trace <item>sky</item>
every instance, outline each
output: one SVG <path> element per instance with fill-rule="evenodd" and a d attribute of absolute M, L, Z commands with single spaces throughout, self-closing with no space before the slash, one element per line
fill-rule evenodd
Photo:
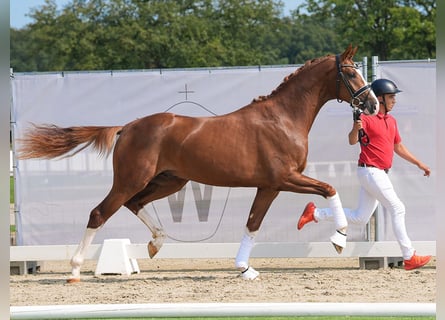
<path fill-rule="evenodd" d="M 45 0 L 10 0 L 10 23 L 11 27 L 19 29 L 23 27 L 31 21 L 30 17 L 25 16 L 30 12 L 30 8 L 34 8 L 44 4 Z M 285 11 L 288 12 L 297 8 L 297 6 L 303 2 L 303 0 L 282 0 L 285 4 Z M 70 2 L 70 0 L 56 0 L 58 8 L 62 8 L 66 4 Z"/>

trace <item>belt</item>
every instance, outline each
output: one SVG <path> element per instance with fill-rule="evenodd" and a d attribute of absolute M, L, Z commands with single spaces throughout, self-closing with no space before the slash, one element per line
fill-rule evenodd
<path fill-rule="evenodd" d="M 370 165 L 363 163 L 358 163 L 358 166 L 361 167 L 368 167 L 377 168 L 376 166 Z M 381 169 L 384 170 L 387 174 L 389 171 L 389 169 Z"/>

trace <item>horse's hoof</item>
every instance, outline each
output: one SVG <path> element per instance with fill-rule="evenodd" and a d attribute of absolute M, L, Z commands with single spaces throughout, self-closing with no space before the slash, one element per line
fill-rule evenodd
<path fill-rule="evenodd" d="M 334 247 L 338 254 L 341 254 L 343 249 L 346 247 L 346 242 L 347 236 L 345 233 L 341 232 L 338 230 L 336 230 L 335 234 L 330 238 L 331 242 L 334 246 Z"/>
<path fill-rule="evenodd" d="M 334 243 L 332 243 L 334 247 L 338 254 L 341 254 L 343 249 L 344 248 Z"/>
<path fill-rule="evenodd" d="M 152 258 L 158 253 L 158 248 L 150 241 L 148 244 L 148 249 L 149 257 Z"/>
<path fill-rule="evenodd" d="M 246 280 L 254 280 L 259 276 L 259 272 L 257 271 L 253 268 L 249 266 L 248 268 L 241 272 L 241 277 Z"/>
<path fill-rule="evenodd" d="M 80 278 L 69 278 L 68 280 L 67 278 L 67 283 L 79 283 L 81 281 Z"/>

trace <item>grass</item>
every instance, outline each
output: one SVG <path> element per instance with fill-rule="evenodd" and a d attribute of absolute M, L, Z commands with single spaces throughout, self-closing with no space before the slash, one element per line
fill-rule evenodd
<path fill-rule="evenodd" d="M 436 318 L 431 316 L 423 317 L 379 317 L 357 316 L 303 316 L 299 317 L 297 316 L 295 317 L 210 317 L 180 318 L 162 318 L 164 320 L 346 320 L 410 320 L 433 320 Z M 110 318 L 107 320 L 132 320 L 129 318 Z M 159 320 L 160 318 L 137 318 L 144 320 Z M 99 320 L 94 318 L 90 319 L 84 319 L 87 320 Z M 105 320 L 102 317 L 101 320 Z"/>
<path fill-rule="evenodd" d="M 10 176 L 10 203 L 14 203 L 14 177 L 12 176 Z"/>
<path fill-rule="evenodd" d="M 13 204 L 14 202 L 14 177 L 12 176 L 10 176 L 10 204 Z M 14 225 L 10 225 L 10 233 L 12 233 L 16 232 L 16 226 Z"/>

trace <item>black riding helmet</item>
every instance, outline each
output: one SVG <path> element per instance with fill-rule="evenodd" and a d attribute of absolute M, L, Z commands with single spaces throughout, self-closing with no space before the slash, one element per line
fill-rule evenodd
<path fill-rule="evenodd" d="M 376 79 L 378 80 L 373 81 L 371 85 L 371 89 L 372 89 L 376 96 L 381 96 L 385 94 L 395 94 L 403 91 L 399 90 L 393 81 L 386 79 Z"/>

